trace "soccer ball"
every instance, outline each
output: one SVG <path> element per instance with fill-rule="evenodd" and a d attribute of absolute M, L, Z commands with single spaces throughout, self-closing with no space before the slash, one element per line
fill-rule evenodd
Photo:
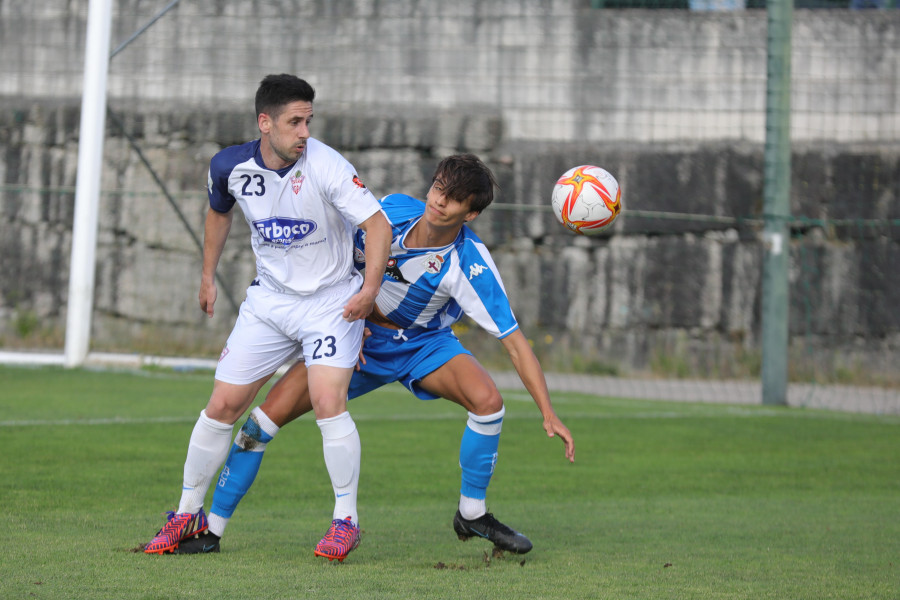
<path fill-rule="evenodd" d="M 611 226 L 621 211 L 620 195 L 621 191 L 615 177 L 600 167 L 589 165 L 581 165 L 565 172 L 555 183 L 551 199 L 553 211 L 558 221 L 575 233 L 589 236 L 598 234 Z"/>

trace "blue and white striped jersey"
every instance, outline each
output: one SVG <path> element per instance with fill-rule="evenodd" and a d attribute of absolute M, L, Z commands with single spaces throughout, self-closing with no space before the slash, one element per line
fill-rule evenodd
<path fill-rule="evenodd" d="M 424 213 L 425 203 L 405 194 L 391 194 L 381 199 L 382 208 L 392 226 L 392 242 L 390 254 L 381 288 L 376 300 L 379 310 L 394 323 L 404 328 L 438 329 L 450 326 L 466 314 L 484 329 L 498 338 L 503 338 L 516 330 L 518 326 L 498 271 L 486 246 L 467 226 L 463 226 L 455 241 L 447 246 L 435 248 L 407 248 L 404 243 L 407 235 Z M 361 261 L 365 232 L 358 231 L 356 237 L 356 259 Z"/>

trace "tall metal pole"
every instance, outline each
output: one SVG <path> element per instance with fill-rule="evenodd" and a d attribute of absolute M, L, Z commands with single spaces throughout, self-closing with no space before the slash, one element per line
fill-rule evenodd
<path fill-rule="evenodd" d="M 790 218 L 790 187 L 791 165 L 790 126 L 791 34 L 793 7 L 793 0 L 768 0 L 766 131 L 764 158 L 764 245 L 765 249 L 762 296 L 762 360 L 761 371 L 763 404 L 787 405 L 788 330 L 789 304 L 788 276 L 790 247 L 788 222 Z"/>
<path fill-rule="evenodd" d="M 111 20 L 111 0 L 90 0 L 87 26 L 84 83 L 82 98 L 75 204 L 69 286 L 64 364 L 68 367 L 75 367 L 84 363 L 88 352 L 93 299 L 98 211 L 105 125 Z"/>

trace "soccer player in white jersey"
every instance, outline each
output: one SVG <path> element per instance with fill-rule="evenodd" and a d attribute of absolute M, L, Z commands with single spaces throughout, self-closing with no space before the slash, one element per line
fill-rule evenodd
<path fill-rule="evenodd" d="M 498 521 L 486 508 L 486 492 L 495 466 L 504 411 L 503 399 L 488 373 L 454 335 L 450 326 L 466 314 L 501 341 L 523 383 L 543 416 L 543 427 L 548 437 L 558 436 L 564 443 L 566 459 L 574 462 L 574 443 L 569 431 L 554 412 L 541 366 L 515 319 L 495 263 L 479 238 L 465 224 L 478 216 L 493 200 L 494 178 L 487 166 L 474 155 L 458 155 L 445 158 L 438 166 L 425 202 L 399 193 L 384 197 L 381 202 L 393 229 L 391 253 L 374 309 L 365 322 L 371 333 L 363 345 L 363 359 L 352 377 L 348 395 L 353 399 L 383 385 L 399 380 L 419 399 L 447 398 L 469 411 L 461 442 L 459 460 L 462 471 L 461 495 L 452 525 L 461 540 L 474 536 L 486 538 L 502 549 L 522 554 L 533 548 L 528 538 Z M 285 424 L 310 410 L 311 369 L 298 362 L 272 387 L 264 403 L 252 411 L 230 453 L 214 493 L 209 530 L 197 538 L 185 541 L 178 553 L 217 552 L 226 523 L 257 474 L 266 445 Z M 357 252 L 367 251 L 372 238 L 367 234 L 357 234 Z"/>
<path fill-rule="evenodd" d="M 317 555 L 343 558 L 359 541 L 356 493 L 360 460 L 360 440 L 353 421 L 346 409 L 347 390 L 361 345 L 365 317 L 371 312 L 382 278 L 390 244 L 390 227 L 378 201 L 359 179 L 352 165 L 334 150 L 310 136 L 315 91 L 306 81 L 288 74 L 265 76 L 255 95 L 259 139 L 223 149 L 211 159 L 208 180 L 209 209 L 207 213 L 199 300 L 201 308 L 212 318 L 217 294 L 215 274 L 234 217 L 233 205 L 238 204 L 249 226 L 257 271 L 218 363 L 212 393 L 192 432 L 185 460 L 181 500 L 157 535 L 145 547 L 145 553 L 173 553 L 183 541 L 205 531 L 215 518 L 208 519 L 203 511 L 204 496 L 229 452 L 234 423 L 247 410 L 260 388 L 282 364 L 302 355 L 308 368 L 310 399 L 323 439 L 324 459 L 336 494 L 333 522 L 315 551 Z M 357 228 L 367 234 L 366 261 L 372 271 L 363 277 L 355 267 L 353 238 Z"/>

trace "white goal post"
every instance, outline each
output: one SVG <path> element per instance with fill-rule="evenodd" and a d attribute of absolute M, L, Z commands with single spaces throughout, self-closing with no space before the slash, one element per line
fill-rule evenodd
<path fill-rule="evenodd" d="M 99 198 L 105 129 L 107 86 L 111 24 L 111 0 L 90 0 L 87 25 L 84 81 L 82 99 L 72 244 L 70 265 L 64 364 L 67 368 L 81 366 L 85 361 L 89 347 L 94 288 Z"/>

